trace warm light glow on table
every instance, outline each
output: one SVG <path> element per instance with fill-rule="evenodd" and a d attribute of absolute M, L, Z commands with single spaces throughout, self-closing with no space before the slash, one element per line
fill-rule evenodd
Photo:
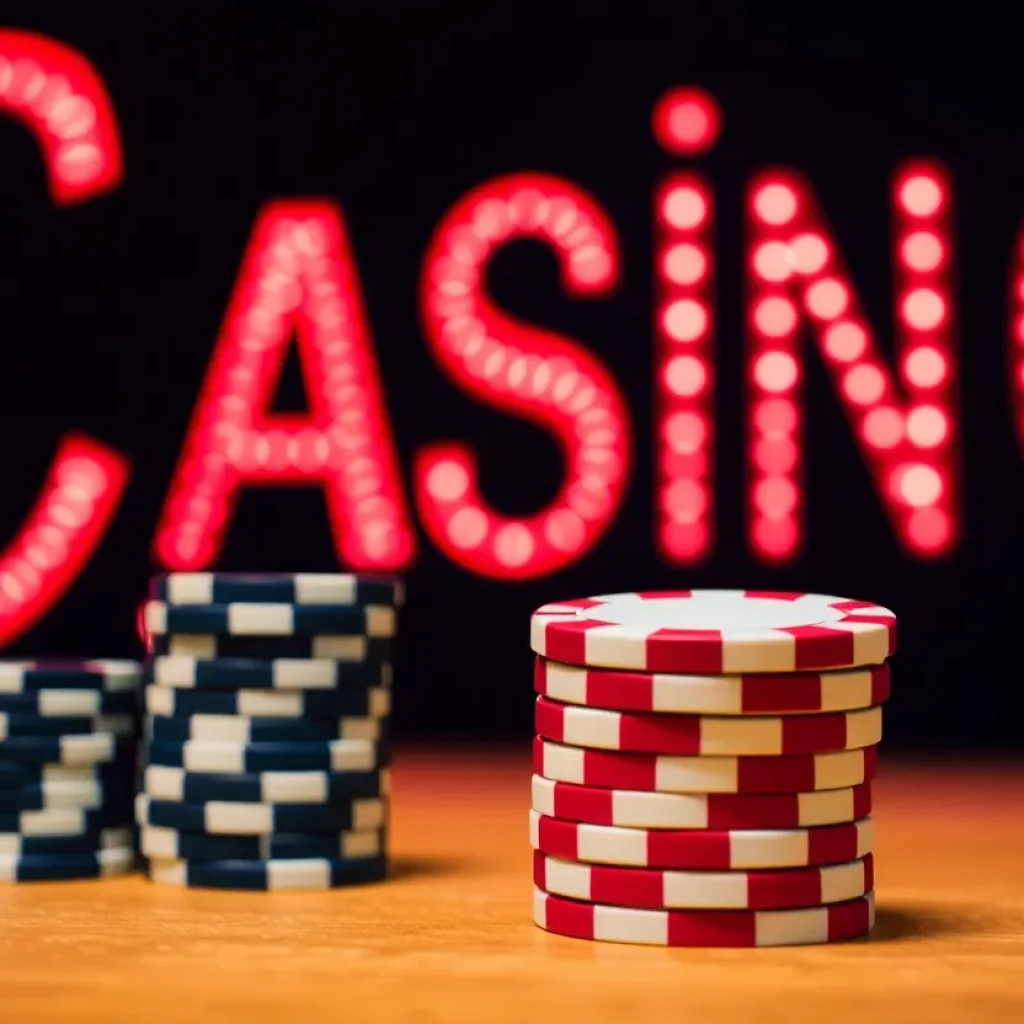
<path fill-rule="evenodd" d="M 392 846 L 397 876 L 385 885 L 331 893 L 234 894 L 160 888 L 141 879 L 0 888 L 3 946 L 0 962 L 0 1010 L 4 1024 L 27 1020 L 105 1024 L 175 1020 L 195 1024 L 432 1021 L 477 1024 L 505 1021 L 644 1021 L 799 1021 L 987 1024 L 1020 1020 L 1024 1003 L 1024 769 L 888 766 L 877 787 L 879 921 L 874 940 L 845 946 L 754 950 L 676 950 L 595 944 L 546 935 L 530 923 L 530 853 L 526 836 L 530 769 L 526 744 L 512 756 L 488 751 L 430 759 L 422 753 L 398 758 Z"/>

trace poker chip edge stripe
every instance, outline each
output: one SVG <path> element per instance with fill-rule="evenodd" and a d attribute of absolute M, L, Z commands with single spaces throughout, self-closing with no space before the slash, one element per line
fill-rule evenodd
<path fill-rule="evenodd" d="M 536 736 L 532 744 L 534 773 L 554 780 L 601 787 L 618 787 L 640 791 L 708 793 L 719 792 L 750 793 L 805 792 L 852 787 L 871 780 L 877 771 L 877 747 L 812 755 L 766 756 L 724 756 L 706 757 L 599 750 L 560 744 Z"/>
<path fill-rule="evenodd" d="M 535 886 L 533 902 L 535 924 L 549 932 L 575 938 L 649 945 L 702 947 L 740 947 L 822 944 L 861 938 L 869 934 L 874 924 L 875 908 L 874 894 L 870 893 L 857 899 L 821 907 L 772 911 L 716 910 L 652 910 L 615 907 L 569 899 L 547 893 Z"/>
<path fill-rule="evenodd" d="M 551 894 L 586 902 L 643 909 L 709 909 L 762 910 L 807 908 L 844 902 L 861 897 L 874 888 L 873 853 L 852 861 L 835 864 L 775 869 L 719 871 L 639 868 L 616 865 L 586 864 L 533 851 L 533 879 L 535 886 Z"/>
<path fill-rule="evenodd" d="M 146 873 L 152 882 L 194 888 L 237 889 L 260 891 L 304 890 L 315 891 L 383 881 L 388 875 L 388 857 L 382 856 L 341 861 L 316 858 L 289 860 L 245 861 L 194 861 L 149 859 L 145 866 Z"/>
<path fill-rule="evenodd" d="M 882 738 L 882 707 L 871 707 L 849 711 L 813 715 L 757 716 L 666 715 L 656 712 L 631 712 L 571 705 L 541 695 L 535 701 L 535 729 L 543 738 L 564 744 L 591 749 L 701 757 L 722 756 L 792 756 L 850 751 L 878 745 Z"/>
<path fill-rule="evenodd" d="M 548 855 L 571 861 L 655 869 L 728 871 L 820 866 L 857 860 L 874 851 L 874 823 L 870 817 L 856 822 L 802 829 L 744 830 L 653 830 L 587 824 L 551 818 L 531 810 L 528 815 L 531 847 Z"/>
<path fill-rule="evenodd" d="M 834 790 L 822 790 L 805 793 L 750 794 L 740 793 L 697 794 L 615 789 L 556 781 L 534 773 L 531 779 L 531 801 L 533 810 L 548 817 L 584 823 L 628 828 L 719 831 L 800 828 L 847 823 L 869 817 L 872 807 L 871 783 Z"/>
<path fill-rule="evenodd" d="M 537 693 L 565 703 L 611 710 L 652 713 L 730 716 L 815 714 L 848 711 L 884 704 L 891 696 L 891 672 L 888 663 L 819 673 L 774 673 L 735 675 L 708 675 L 655 673 L 563 664 L 536 654 L 534 661 L 534 688 Z"/>

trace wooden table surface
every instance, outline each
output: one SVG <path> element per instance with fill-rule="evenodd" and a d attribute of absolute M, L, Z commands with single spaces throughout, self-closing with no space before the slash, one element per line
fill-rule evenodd
<path fill-rule="evenodd" d="M 421 751 L 397 759 L 392 840 L 396 877 L 381 886 L 317 894 L 204 892 L 153 885 L 138 877 L 92 882 L 0 887 L 0 1022 L 122 1023 L 127 1022 L 393 1022 L 489 1024 L 493 1022 L 697 1022 L 912 1022 L 974 1024 L 1024 1022 L 1024 768 L 887 764 L 876 787 L 878 923 L 872 940 L 829 947 L 747 950 L 677 950 L 584 942 L 547 935 L 530 922 L 530 855 L 526 826 L 530 769 L 526 752 L 429 755 Z"/>

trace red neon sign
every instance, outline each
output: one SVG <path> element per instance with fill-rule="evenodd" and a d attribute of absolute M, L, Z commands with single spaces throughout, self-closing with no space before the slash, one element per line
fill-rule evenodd
<path fill-rule="evenodd" d="M 552 176 L 512 175 L 479 186 L 450 210 L 438 227 L 422 264 L 422 314 L 427 337 L 439 364 L 456 385 L 496 408 L 530 419 L 553 434 L 560 443 L 566 466 L 564 483 L 550 504 L 529 518 L 511 519 L 486 506 L 478 489 L 475 454 L 464 444 L 438 443 L 420 451 L 414 469 L 417 503 L 427 534 L 450 559 L 481 575 L 506 578 L 534 578 L 560 569 L 583 557 L 611 524 L 621 504 L 631 465 L 631 434 L 628 409 L 614 379 L 602 363 L 575 342 L 513 319 L 494 304 L 483 286 L 484 269 L 497 248 L 515 239 L 532 238 L 545 242 L 558 257 L 563 286 L 574 296 L 601 296 L 617 282 L 620 258 L 616 231 L 598 204 L 578 187 Z"/>
<path fill-rule="evenodd" d="M 756 553 L 770 561 L 787 561 L 798 552 L 803 536 L 804 485 L 802 475 L 803 361 L 798 328 L 806 319 L 893 528 L 907 550 L 922 557 L 939 556 L 952 548 L 958 529 L 959 499 L 954 442 L 956 431 L 955 353 L 949 273 L 951 195 L 946 175 L 938 165 L 908 165 L 898 169 L 893 182 L 897 371 L 889 370 L 809 184 L 790 171 L 765 171 L 754 180 L 748 194 L 747 322 L 748 408 L 748 537 Z"/>
<path fill-rule="evenodd" d="M 220 553 L 239 490 L 246 485 L 318 484 L 325 489 L 336 551 L 344 562 L 362 569 L 399 569 L 411 563 L 416 542 L 407 506 L 368 323 L 363 309 L 357 274 L 340 209 L 331 202 L 274 202 L 260 211 L 155 536 L 155 554 L 159 563 L 187 571 L 208 566 Z M 305 415 L 271 416 L 268 411 L 281 373 L 292 329 L 296 332 L 310 408 Z"/>
<path fill-rule="evenodd" d="M 119 504 L 129 476 L 128 461 L 117 452 L 86 436 L 68 435 L 59 446 L 32 511 L 0 556 L 0 645 L 11 642 L 38 622 L 61 598 L 91 558 L 102 539 Z M 0 112 L 18 119 L 34 134 L 43 157 L 53 203 L 67 206 L 118 187 L 122 176 L 122 158 L 115 111 L 99 76 L 83 57 L 64 45 L 30 33 L 0 30 Z"/>
<path fill-rule="evenodd" d="M 893 183 L 893 255 L 898 356 L 888 367 L 810 186 L 791 170 L 760 172 L 746 195 L 747 530 L 756 558 L 787 561 L 799 554 L 805 525 L 801 325 L 805 323 L 822 357 L 898 541 L 916 557 L 939 557 L 954 547 L 960 530 L 954 313 L 950 273 L 952 190 L 943 167 L 921 163 L 899 169 Z M 369 327 L 341 210 L 331 201 L 274 200 L 260 210 L 153 541 L 156 558 L 166 568 L 195 569 L 213 564 L 222 548 L 239 491 L 244 486 L 304 483 L 324 487 L 338 557 L 355 568 L 404 569 L 415 560 L 416 542 Z M 597 200 L 570 181 L 534 173 L 503 176 L 472 189 L 441 220 L 424 256 L 420 304 L 426 341 L 451 384 L 499 411 L 530 420 L 556 437 L 565 458 L 564 480 L 550 502 L 531 516 L 509 517 L 487 506 L 478 490 L 476 454 L 465 442 L 433 442 L 419 451 L 412 468 L 412 487 L 420 520 L 433 543 L 467 570 L 494 578 L 535 578 L 568 566 L 584 556 L 613 523 L 630 477 L 632 428 L 627 405 L 607 367 L 578 342 L 514 319 L 497 307 L 482 285 L 486 265 L 500 246 L 521 237 L 541 240 L 557 255 L 563 287 L 574 297 L 600 299 L 617 285 L 621 258 L 615 227 Z M 689 564 L 707 557 L 714 544 L 715 198 L 711 182 L 694 167 L 678 167 L 656 185 L 654 197 L 655 542 L 664 559 Z M 25 33 L 0 32 L 0 107 L 23 121 L 38 138 L 55 203 L 72 203 L 118 186 L 123 170 L 115 113 L 101 81 L 84 59 L 61 44 Z M 129 474 L 125 458 L 88 438 L 70 438 L 61 447 L 36 510 L 0 559 L 0 642 L 7 642 L 39 619 L 87 563 L 115 511 Z M 723 126 L 717 103 L 700 89 L 667 92 L 653 112 L 653 131 L 667 153 L 692 159 L 712 148 Z M 270 415 L 268 405 L 294 330 L 311 405 L 304 415 Z M 1024 440 L 1024 255 L 1014 269 L 1011 367 L 1016 416 Z"/>
<path fill-rule="evenodd" d="M 713 188 L 707 178 L 692 170 L 671 174 L 656 187 L 654 201 L 654 269 L 655 291 L 654 323 L 655 433 L 655 535 L 661 557 L 680 565 L 702 561 L 713 547 L 714 501 L 714 295 L 715 265 Z M 651 119 L 655 137 L 668 153 L 694 156 L 712 149 L 721 129 L 721 114 L 713 98 L 699 89 L 683 88 L 668 91 L 656 105 Z"/>

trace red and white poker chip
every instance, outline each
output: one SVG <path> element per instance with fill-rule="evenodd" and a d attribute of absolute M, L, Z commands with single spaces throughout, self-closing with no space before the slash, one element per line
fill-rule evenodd
<path fill-rule="evenodd" d="M 785 868 L 844 863 L 860 859 L 873 852 L 874 832 L 871 818 L 851 823 L 805 829 L 783 830 L 666 830 L 626 828 L 565 821 L 530 811 L 530 833 L 532 848 L 547 855 L 581 862 L 665 869 L 716 870 L 720 871 Z"/>
<path fill-rule="evenodd" d="M 757 716 L 735 717 L 622 712 L 563 704 L 540 695 L 535 703 L 535 729 L 545 739 L 588 748 L 697 756 L 741 755 L 746 756 L 813 754 L 864 748 L 878 744 L 882 736 L 882 709 L 878 707 L 845 713 L 792 716 Z"/>
<path fill-rule="evenodd" d="M 726 674 L 795 672 L 881 664 L 896 651 L 896 617 L 891 611 L 867 602 L 816 594 L 756 591 L 695 590 L 614 594 L 544 605 L 531 618 L 531 647 L 538 655 L 567 664 L 629 669 L 647 672 Z"/>
<path fill-rule="evenodd" d="M 533 772 L 549 779 L 586 785 L 623 789 L 683 793 L 794 793 L 847 788 L 873 779 L 877 768 L 877 748 L 810 755 L 776 756 L 686 756 L 595 750 L 553 743 L 538 737 L 534 739 Z"/>
<path fill-rule="evenodd" d="M 533 673 L 536 692 L 566 703 L 624 711 L 718 715 L 807 714 L 853 710 L 883 704 L 890 697 L 890 671 L 888 665 L 832 672 L 737 675 L 681 675 L 631 672 L 567 665 L 537 656 Z"/>
<path fill-rule="evenodd" d="M 671 908 L 753 910 L 807 908 L 855 899 L 873 890 L 873 856 L 835 865 L 769 870 L 715 872 L 667 870 L 587 864 L 548 856 L 539 851 L 534 851 L 533 883 L 547 893 L 600 904 L 651 909 Z"/>
<path fill-rule="evenodd" d="M 870 783 L 850 788 L 805 793 L 777 794 L 682 794 L 638 791 L 586 786 L 554 781 L 534 774 L 531 785 L 533 810 L 545 816 L 571 821 L 612 826 L 649 829 L 742 830 L 802 828 L 850 822 L 866 818 L 871 812 L 872 803 Z"/>
<path fill-rule="evenodd" d="M 822 944 L 850 940 L 868 935 L 874 923 L 874 899 L 871 893 L 857 899 L 825 906 L 790 910 L 653 910 L 619 907 L 579 901 L 549 894 L 535 887 L 533 909 L 535 924 L 549 932 L 570 937 L 603 941 L 679 947 L 755 947 Z"/>

